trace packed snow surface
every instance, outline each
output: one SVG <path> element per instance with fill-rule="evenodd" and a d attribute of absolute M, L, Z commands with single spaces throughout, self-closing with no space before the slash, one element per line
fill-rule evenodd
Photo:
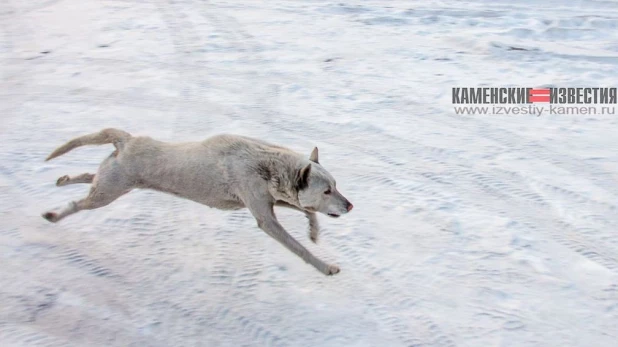
<path fill-rule="evenodd" d="M 532 115 L 456 115 L 451 104 L 452 87 L 616 87 L 618 72 L 618 1 L 333 1 L 66 0 L 0 0 L 0 345 L 7 346 L 544 346 L 616 347 L 618 339 L 618 117 L 610 114 Z M 112 126 L 165 141 L 197 141 L 219 133 L 233 133 L 257 137 L 307 154 L 317 145 L 321 163 L 336 177 L 339 190 L 356 206 L 350 214 L 338 219 L 320 216 L 323 233 L 317 246 L 309 241 L 305 216 L 290 210 L 277 210 L 279 219 L 289 232 L 319 257 L 342 268 L 339 275 L 326 278 L 258 229 L 248 211 L 224 212 L 154 191 L 133 191 L 103 209 L 81 212 L 53 225 L 39 215 L 87 195 L 89 185 L 55 186 L 57 177 L 94 171 L 113 147 L 82 147 L 47 163 L 43 158 L 68 139 Z"/>

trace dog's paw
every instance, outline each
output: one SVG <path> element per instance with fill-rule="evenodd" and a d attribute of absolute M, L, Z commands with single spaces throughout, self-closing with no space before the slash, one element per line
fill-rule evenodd
<path fill-rule="evenodd" d="M 331 276 L 336 274 L 340 272 L 340 268 L 338 266 L 334 265 L 328 265 L 326 274 L 327 276 Z"/>
<path fill-rule="evenodd" d="M 56 186 L 63 186 L 67 184 L 67 183 L 70 179 L 68 175 L 65 175 L 57 179 Z"/>
<path fill-rule="evenodd" d="M 43 214 L 42 217 L 50 222 L 54 223 L 58 220 L 58 216 L 57 213 L 51 212 L 47 212 Z"/>
<path fill-rule="evenodd" d="M 320 234 L 316 231 L 310 231 L 309 235 L 310 239 L 313 243 L 317 243 L 318 239 L 318 234 Z"/>

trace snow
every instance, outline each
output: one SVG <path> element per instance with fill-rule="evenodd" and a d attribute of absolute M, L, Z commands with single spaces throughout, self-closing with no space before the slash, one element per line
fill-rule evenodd
<path fill-rule="evenodd" d="M 2 0 L 0 4 L 0 337 L 3 346 L 362 346 L 615 346 L 618 338 L 618 130 L 616 115 L 456 115 L 451 104 L 451 87 L 612 87 L 618 72 L 618 1 L 601 1 L 292 1 Z M 322 164 L 336 177 L 340 191 L 356 205 L 351 214 L 336 220 L 320 216 L 323 233 L 318 246 L 309 242 L 305 217 L 292 211 L 277 211 L 282 224 L 316 255 L 341 267 L 342 273 L 326 278 L 260 231 L 247 211 L 223 212 L 153 191 L 135 191 L 98 210 L 81 212 L 57 224 L 46 223 L 39 215 L 86 195 L 89 186 L 55 187 L 57 177 L 94 171 L 111 147 L 83 147 L 53 161 L 42 161 L 52 150 L 71 138 L 111 126 L 166 141 L 191 141 L 226 132 L 255 136 L 308 154 L 318 145 Z"/>

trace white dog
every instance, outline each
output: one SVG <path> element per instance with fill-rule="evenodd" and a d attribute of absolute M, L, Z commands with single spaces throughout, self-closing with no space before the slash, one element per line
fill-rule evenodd
<path fill-rule="evenodd" d="M 248 208 L 256 220 L 259 227 L 294 253 L 326 275 L 333 275 L 340 271 L 337 266 L 327 264 L 316 257 L 286 232 L 277 220 L 273 210 L 275 205 L 291 208 L 304 212 L 309 221 L 311 239 L 316 242 L 319 232 L 316 211 L 336 218 L 351 211 L 353 205 L 337 191 L 334 178 L 319 164 L 317 147 L 313 150 L 308 159 L 289 149 L 248 137 L 232 135 L 218 135 L 201 142 L 171 144 L 158 141 L 148 137 L 132 137 L 129 133 L 116 129 L 105 129 L 100 132 L 76 138 L 55 150 L 46 160 L 52 159 L 80 146 L 87 145 L 113 144 L 117 149 L 102 162 L 96 174 L 85 173 L 74 177 L 64 176 L 58 179 L 57 185 L 62 186 L 77 183 L 93 183 L 89 195 L 80 201 L 74 202 L 58 213 L 48 212 L 42 216 L 50 222 L 56 222 L 78 211 L 106 206 L 119 197 L 135 188 L 152 189 L 188 199 L 215 208 L 226 210 Z"/>

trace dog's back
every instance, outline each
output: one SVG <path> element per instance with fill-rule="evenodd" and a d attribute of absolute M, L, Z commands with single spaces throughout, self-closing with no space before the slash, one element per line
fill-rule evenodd
<path fill-rule="evenodd" d="M 250 137 L 226 134 L 221 134 L 200 142 L 174 143 L 167 143 L 147 137 L 132 137 L 116 157 L 116 163 L 122 167 L 124 172 L 135 180 L 138 187 L 157 190 L 184 197 L 209 206 L 221 209 L 236 209 L 244 207 L 237 194 L 238 184 L 248 176 L 257 174 L 264 175 L 266 171 L 273 172 L 272 166 L 282 160 L 301 160 L 301 155 L 289 149 Z"/>

